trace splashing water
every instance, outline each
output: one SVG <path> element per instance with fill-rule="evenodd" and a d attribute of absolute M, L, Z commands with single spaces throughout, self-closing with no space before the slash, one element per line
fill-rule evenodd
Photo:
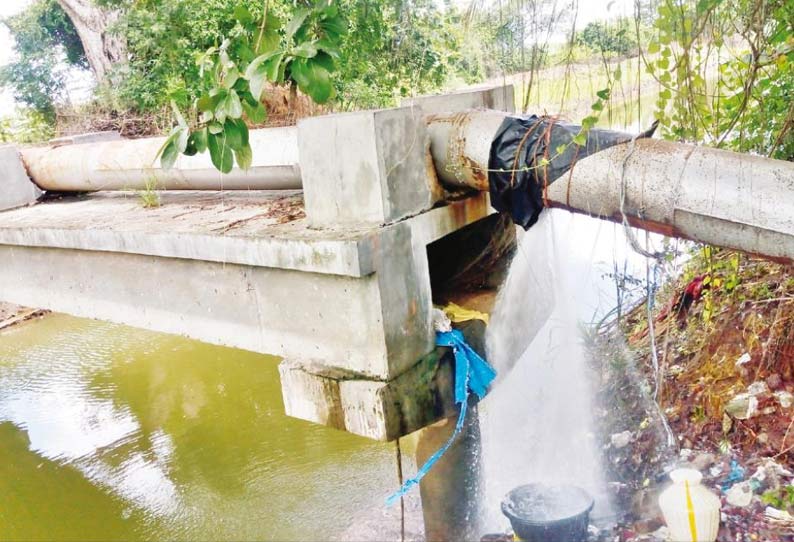
<path fill-rule="evenodd" d="M 580 318 L 602 314 L 599 284 L 604 285 L 604 276 L 594 277 L 595 242 L 601 226 L 595 221 L 583 224 L 580 219 L 561 212 L 545 212 L 538 223 L 524 235 L 498 299 L 487 334 L 488 359 L 499 371 L 499 381 L 480 407 L 483 463 L 483 526 L 490 531 L 505 530 L 508 524 L 498 508 L 502 498 L 517 485 L 532 483 L 577 485 L 588 491 L 597 500 L 593 517 L 610 515 L 610 509 L 593 426 L 593 375 L 585 354 Z M 608 248 L 618 244 L 607 243 Z"/>

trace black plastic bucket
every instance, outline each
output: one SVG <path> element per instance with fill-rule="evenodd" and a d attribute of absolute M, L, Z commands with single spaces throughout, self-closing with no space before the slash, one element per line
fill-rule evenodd
<path fill-rule="evenodd" d="M 502 511 L 509 519 L 517 537 L 524 542 L 585 542 L 587 538 L 589 516 L 594 504 L 593 498 L 585 491 L 579 487 L 566 485 L 548 486 L 541 484 L 528 484 L 513 489 L 502 502 Z"/>

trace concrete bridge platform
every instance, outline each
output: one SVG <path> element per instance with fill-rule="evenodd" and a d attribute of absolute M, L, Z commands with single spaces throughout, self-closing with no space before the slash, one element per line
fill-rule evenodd
<path fill-rule="evenodd" d="M 459 232 L 513 228 L 493 215 L 487 194 L 469 191 L 449 192 L 439 184 L 427 152 L 429 144 L 420 99 L 406 108 L 311 118 L 301 122 L 297 131 L 300 162 L 284 169 L 299 172 L 304 190 L 160 191 L 160 206 L 145 209 L 137 192 L 121 190 L 67 195 L 49 193 L 33 205 L 0 211 L 0 300 L 131 325 L 284 357 L 280 369 L 286 414 L 380 440 L 392 440 L 455 414 L 452 387 L 452 359 L 435 347 L 431 319 L 436 269 L 447 274 L 478 256 L 445 241 Z M 444 107 L 500 104 L 503 88 L 456 95 L 441 103 Z M 30 162 L 84 152 L 103 156 L 96 143 L 55 148 L 56 156 L 39 149 L 23 154 Z M 15 203 L 22 187 L 38 196 L 13 152 L 5 155 L 7 166 L 16 168 Z M 30 174 L 70 179 L 70 171 L 26 164 Z M 495 291 L 473 293 L 481 307 L 493 301 Z M 116 165 L 125 179 L 139 175 L 133 164 Z M 108 178 L 108 168 L 95 160 L 88 165 Z M 267 155 L 268 149 L 254 149 L 254 155 Z M 440 104 L 436 97 L 427 104 L 432 109 Z M 108 150 L 123 142 L 111 141 Z"/>
<path fill-rule="evenodd" d="M 163 139 L 127 141 L 91 136 L 62 147 L 0 150 L 0 300 L 122 323 L 283 357 L 280 372 L 286 414 L 386 442 L 423 428 L 416 456 L 421 463 L 453 434 L 453 361 L 448 351 L 434 347 L 432 305 L 450 301 L 488 312 L 496 292 L 484 278 L 496 274 L 515 245 L 515 229 L 507 220 L 492 213 L 487 194 L 489 156 L 495 132 L 513 108 L 512 86 L 413 100 L 403 108 L 306 118 L 295 128 L 252 131 L 253 168 L 221 177 L 205 156 L 180 157 L 175 169 L 165 171 L 152 161 Z M 789 262 L 794 258 L 794 164 L 669 142 L 632 140 L 584 158 L 546 190 L 544 203 L 672 235 L 761 254 Z M 421 485 L 427 540 L 474 539 L 477 535 L 475 506 L 478 424 L 474 407 L 461 437 Z M 135 191 L 154 183 L 162 205 L 145 209 Z M 464 332 L 477 349 L 483 325 Z M 534 333 L 531 321 L 523 332 L 528 342 Z M 467 276 L 471 269 L 480 272 L 476 281 Z M 235 190 L 207 191 L 218 186 Z"/>

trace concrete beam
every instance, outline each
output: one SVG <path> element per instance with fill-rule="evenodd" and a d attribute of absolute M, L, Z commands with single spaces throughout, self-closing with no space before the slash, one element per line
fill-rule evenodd
<path fill-rule="evenodd" d="M 104 320 L 193 338 L 201 341 L 286 357 L 320 361 L 371 378 L 389 378 L 390 349 L 384 329 L 393 322 L 383 322 L 377 274 L 362 278 L 345 277 L 268 268 L 121 253 L 0 245 L 0 299 L 23 305 L 44 308 L 77 316 Z"/>
<path fill-rule="evenodd" d="M 402 107 L 419 107 L 425 115 L 431 115 L 475 109 L 487 109 L 511 113 L 515 113 L 515 95 L 514 86 L 512 84 L 501 86 L 484 86 L 479 88 L 462 90 L 457 92 L 408 98 L 402 100 Z"/>
<path fill-rule="evenodd" d="M 0 151 L 0 211 L 29 205 L 35 202 L 40 196 L 41 192 L 29 178 L 21 160 L 18 150 L 12 146 L 1 146 Z"/>
<path fill-rule="evenodd" d="M 67 145 L 95 143 L 105 141 L 114 141 L 123 139 L 119 131 L 102 131 L 100 132 L 92 132 L 60 137 L 52 139 L 48 142 L 49 146 L 54 148 Z"/>

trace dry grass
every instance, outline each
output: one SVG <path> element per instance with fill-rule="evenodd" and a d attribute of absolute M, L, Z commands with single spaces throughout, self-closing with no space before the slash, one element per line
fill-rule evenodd
<path fill-rule="evenodd" d="M 121 111 L 105 107 L 96 102 L 77 106 L 63 107 L 57 111 L 56 122 L 56 137 L 64 137 L 93 132 L 116 131 L 126 138 L 140 138 L 167 134 L 173 125 L 173 118 L 170 106 L 156 112 L 145 114 L 133 111 Z M 256 128 L 290 126 L 295 125 L 299 119 L 329 112 L 329 108 L 315 104 L 306 96 L 298 92 L 293 94 L 288 88 L 272 86 L 266 90 L 263 102 L 268 112 L 267 121 L 250 127 Z"/>

